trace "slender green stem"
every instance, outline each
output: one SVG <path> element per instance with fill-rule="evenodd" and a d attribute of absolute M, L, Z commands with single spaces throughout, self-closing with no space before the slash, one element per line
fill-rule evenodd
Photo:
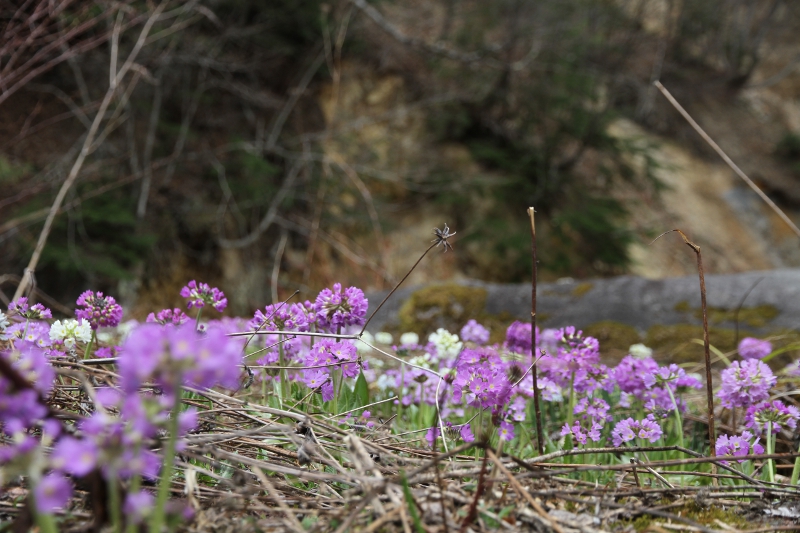
<path fill-rule="evenodd" d="M 202 307 L 199 307 L 196 319 L 196 323 L 195 327 L 196 331 L 198 329 L 200 325 L 200 321 L 203 309 Z"/>
<path fill-rule="evenodd" d="M 29 320 L 27 317 L 26 320 L 24 332 L 22 337 L 24 340 L 27 335 L 28 330 L 29 326 Z"/>
<path fill-rule="evenodd" d="M 129 494 L 134 494 L 140 491 L 141 485 L 141 475 L 137 472 L 132 478 L 130 483 L 129 490 Z M 136 533 L 138 529 L 137 525 L 129 518 L 125 531 L 127 533 Z M 141 453 L 141 449 L 140 445 L 137 445 L 134 453 L 137 457 Z"/>
<path fill-rule="evenodd" d="M 84 359 L 88 359 L 91 353 L 91 351 L 96 339 L 96 330 L 92 330 L 92 335 L 90 341 L 87 345 L 84 354 Z"/>
<path fill-rule="evenodd" d="M 683 449 L 684 446 L 684 439 L 682 421 L 677 403 L 673 393 L 668 383 L 665 386 L 665 387 L 669 394 L 674 410 L 674 415 L 676 427 L 675 430 L 678 436 L 679 444 Z"/>
<path fill-rule="evenodd" d="M 575 374 L 573 371 L 570 378 L 570 382 L 569 401 L 568 399 L 566 418 L 568 427 L 572 429 L 574 418 L 575 399 L 574 386 Z M 565 436 L 565 449 L 572 449 L 573 443 L 572 434 L 570 433 Z"/>
<path fill-rule="evenodd" d="M 113 529 L 114 533 L 121 533 L 122 531 L 121 503 L 119 481 L 116 472 L 112 469 L 110 473 L 108 481 L 109 485 L 109 503 Z"/>
<path fill-rule="evenodd" d="M 286 397 L 286 390 L 288 387 L 287 372 L 285 369 L 285 355 L 283 343 L 283 335 L 279 335 L 278 338 L 279 363 L 281 368 L 279 371 L 280 386 L 280 394 L 282 400 Z"/>
<path fill-rule="evenodd" d="M 40 533 L 57 533 L 58 529 L 56 525 L 54 517 L 52 515 L 43 513 L 35 512 L 35 519 L 37 524 L 39 528 Z"/>
<path fill-rule="evenodd" d="M 800 457 L 797 457 L 795 461 L 794 467 L 792 471 L 790 482 L 791 485 L 796 485 L 798 482 L 798 478 L 800 478 Z M 800 452 L 800 447 L 798 447 L 798 452 Z"/>
<path fill-rule="evenodd" d="M 768 420 L 767 424 L 767 428 L 766 441 L 767 447 L 766 454 L 774 454 L 774 437 L 772 434 L 772 422 Z M 774 464 L 773 459 L 768 459 L 766 464 L 767 480 L 773 484 L 775 480 L 773 465 Z"/>
<path fill-rule="evenodd" d="M 150 533 L 161 533 L 162 527 L 164 523 L 166 503 L 169 497 L 171 482 L 174 466 L 174 461 L 178 429 L 178 418 L 181 401 L 181 388 L 175 392 L 175 402 L 171 414 L 169 435 L 166 448 L 164 454 L 164 462 L 161 474 L 161 478 L 158 491 L 155 509 L 150 521 Z"/>

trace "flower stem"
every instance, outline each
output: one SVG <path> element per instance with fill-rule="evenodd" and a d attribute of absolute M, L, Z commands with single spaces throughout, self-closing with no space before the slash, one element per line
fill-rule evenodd
<path fill-rule="evenodd" d="M 669 394 L 674 410 L 674 415 L 676 427 L 675 429 L 679 440 L 679 444 L 683 449 L 684 445 L 684 437 L 683 432 L 682 421 L 676 400 L 669 384 L 665 384 L 665 388 L 666 388 Z"/>
<path fill-rule="evenodd" d="M 121 503 L 119 481 L 116 472 L 111 469 L 109 477 L 109 503 L 113 529 L 115 533 L 122 533 Z"/>
<path fill-rule="evenodd" d="M 198 329 L 200 325 L 200 321 L 203 309 L 202 307 L 198 307 L 198 313 L 197 313 L 195 329 L 197 330 Z"/>
<path fill-rule="evenodd" d="M 179 387 L 175 393 L 175 402 L 171 414 L 169 435 L 166 449 L 164 453 L 164 462 L 157 497 L 155 509 L 150 522 L 150 533 L 160 533 L 164 522 L 165 509 L 166 503 L 169 497 L 170 488 L 173 471 L 178 429 L 178 418 L 181 401 L 181 390 Z"/>
<path fill-rule="evenodd" d="M 768 420 L 767 425 L 767 433 L 766 437 L 767 451 L 766 449 L 767 454 L 774 454 L 774 437 L 772 434 L 772 422 Z M 769 482 L 774 483 L 775 479 L 773 467 L 773 459 L 768 459 L 766 465 L 767 477 Z"/>
<path fill-rule="evenodd" d="M 92 329 L 92 336 L 89 343 L 87 345 L 84 354 L 84 359 L 88 359 L 92 348 L 96 339 L 96 331 Z"/>
<path fill-rule="evenodd" d="M 800 476 L 800 457 L 796 457 L 795 464 L 792 473 L 790 481 L 790 485 L 796 485 Z M 800 453 L 800 446 L 798 450 Z"/>

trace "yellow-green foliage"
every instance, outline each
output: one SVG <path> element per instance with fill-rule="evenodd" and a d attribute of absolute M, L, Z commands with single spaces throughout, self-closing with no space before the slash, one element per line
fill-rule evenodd
<path fill-rule="evenodd" d="M 675 363 L 694 362 L 702 362 L 704 357 L 702 345 L 692 342 L 693 338 L 703 340 L 703 326 L 684 324 L 676 325 L 654 325 L 647 332 L 644 343 L 657 352 L 657 357 L 662 360 Z M 717 328 L 709 328 L 709 339 L 711 344 L 723 352 L 734 350 L 735 331 L 731 329 Z"/>
<path fill-rule="evenodd" d="M 618 361 L 628 353 L 628 348 L 632 345 L 641 342 L 641 338 L 638 332 L 634 327 L 614 321 L 607 320 L 595 323 L 583 328 L 584 334 L 598 339 L 600 346 L 601 353 L 605 359 Z M 604 361 L 608 364 L 610 361 Z"/>
<path fill-rule="evenodd" d="M 477 319 L 485 314 L 484 310 L 487 296 L 487 290 L 477 287 L 467 287 L 455 284 L 446 284 L 427 287 L 414 292 L 401 308 L 398 314 L 400 330 L 416 332 L 424 339 L 439 328 L 444 328 L 452 332 L 457 332 L 471 318 Z M 490 331 L 495 332 L 496 327 L 491 327 Z"/>
<path fill-rule="evenodd" d="M 692 520 L 705 526 L 710 526 L 715 528 L 719 528 L 719 522 L 729 526 L 734 530 L 742 530 L 747 529 L 752 525 L 747 522 L 745 517 L 740 514 L 733 508 L 729 509 L 725 509 L 719 506 L 713 506 L 703 507 L 694 502 L 692 502 L 678 508 L 670 509 L 670 512 Z M 637 532 L 647 531 L 652 525 L 664 522 L 667 520 L 651 515 L 643 514 L 632 520 L 631 523 Z"/>
<path fill-rule="evenodd" d="M 763 327 L 776 318 L 779 314 L 779 310 L 775 306 L 765 304 L 751 307 L 743 307 L 739 310 L 738 317 L 740 325 L 744 325 L 752 327 Z M 719 324 L 725 322 L 735 323 L 736 319 L 736 309 L 729 309 L 717 307 L 708 307 L 708 319 L 710 324 Z M 674 306 L 674 310 L 683 313 L 690 313 L 700 321 L 702 318 L 702 309 L 698 307 L 693 307 L 686 301 L 682 301 Z"/>
<path fill-rule="evenodd" d="M 584 282 L 577 285 L 573 288 L 572 292 L 572 296 L 576 298 L 580 298 L 592 290 L 593 284 L 589 282 Z"/>

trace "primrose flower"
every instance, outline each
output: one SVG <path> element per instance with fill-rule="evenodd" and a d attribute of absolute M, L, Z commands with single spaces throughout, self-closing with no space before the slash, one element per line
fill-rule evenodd
<path fill-rule="evenodd" d="M 401 335 L 399 341 L 401 346 L 419 345 L 419 334 L 412 332 L 406 332 Z"/>
<path fill-rule="evenodd" d="M 466 443 L 472 442 L 476 439 L 472 431 L 469 423 L 465 423 L 467 424 L 462 425 L 459 430 L 459 434 L 462 440 Z"/>
<path fill-rule="evenodd" d="M 81 440 L 67 436 L 61 439 L 55 447 L 51 456 L 51 464 L 55 469 L 80 477 L 86 475 L 95 467 L 98 456 L 98 451 L 97 447 L 93 441 L 86 439 Z"/>
<path fill-rule="evenodd" d="M 9 335 L 5 333 L 7 328 L 10 324 L 7 315 L 0 311 L 0 341 L 5 341 L 10 339 Z"/>
<path fill-rule="evenodd" d="M 771 402 L 765 402 L 755 405 L 750 406 L 747 411 L 745 418 L 745 426 L 750 428 L 756 431 L 760 434 L 762 430 L 768 423 L 772 423 L 772 434 L 778 434 L 784 426 L 792 430 L 796 428 L 798 418 L 800 418 L 800 410 L 793 406 L 786 406 L 781 400 L 776 400 Z"/>
<path fill-rule="evenodd" d="M 92 331 L 90 324 L 83 318 L 79 321 L 72 319 L 67 319 L 63 321 L 57 320 L 51 325 L 49 335 L 51 340 L 63 343 L 66 348 L 70 349 L 74 347 L 77 341 L 87 343 L 91 341 Z"/>
<path fill-rule="evenodd" d="M 290 331 L 308 331 L 308 320 L 303 307 L 299 304 L 287 305 L 281 302 L 280 304 L 267 305 L 263 313 L 260 309 L 256 311 L 254 317 L 248 324 L 252 329 Z"/>
<path fill-rule="evenodd" d="M 36 506 L 38 512 L 44 514 L 50 514 L 57 509 L 65 507 L 72 493 L 72 487 L 69 481 L 62 474 L 54 472 L 44 476 L 39 482 L 34 489 L 34 498 Z"/>
<path fill-rule="evenodd" d="M 95 330 L 99 327 L 115 327 L 120 323 L 123 312 L 122 308 L 113 297 L 109 296 L 104 297 L 102 292 L 95 293 L 89 290 L 81 294 L 76 303 L 84 308 L 75 310 L 76 317 L 87 320 L 90 324 L 92 329 Z"/>
<path fill-rule="evenodd" d="M 513 423 L 512 424 L 504 420 L 500 422 L 498 430 L 498 434 L 501 439 L 509 443 L 515 436 Z"/>
<path fill-rule="evenodd" d="M 506 339 L 505 344 L 508 349 L 516 353 L 527 354 L 531 352 L 531 324 L 518 321 L 514 321 L 508 328 L 506 334 Z"/>
<path fill-rule="evenodd" d="M 456 356 L 460 352 L 463 347 L 463 343 L 459 341 L 458 336 L 449 332 L 443 328 L 439 328 L 436 332 L 430 334 L 428 339 L 430 343 L 433 343 L 436 348 L 437 354 L 440 359 Z"/>
<path fill-rule="evenodd" d="M 578 415 L 582 415 L 600 420 L 606 420 L 608 417 L 608 412 L 610 408 L 609 404 L 601 398 L 596 398 L 582 397 L 577 403 L 574 408 L 574 414 Z"/>
<path fill-rule="evenodd" d="M 637 421 L 630 417 L 617 423 L 612 432 L 612 442 L 615 447 L 620 447 L 622 443 L 632 441 L 637 437 L 648 440 L 652 443 L 657 442 L 662 435 L 662 431 L 659 425 L 654 421 L 647 419 Z"/>
<path fill-rule="evenodd" d="M 751 446 L 750 442 L 753 438 L 753 434 L 746 430 L 739 436 L 731 436 L 724 434 L 719 436 L 716 441 L 716 456 L 722 456 L 739 457 L 749 455 Z M 764 453 L 764 448 L 759 443 L 760 438 L 756 438 L 752 445 L 752 450 L 754 454 L 760 454 Z M 740 463 L 745 462 L 741 458 Z"/>
<path fill-rule="evenodd" d="M 350 287 L 342 291 L 341 283 L 335 283 L 332 290 L 328 288 L 322 290 L 318 295 L 315 301 L 317 312 L 317 324 L 321 330 L 333 331 L 346 326 L 364 324 L 368 306 L 368 302 L 362 290 L 356 287 Z"/>
<path fill-rule="evenodd" d="M 460 331 L 460 337 L 465 342 L 473 342 L 479 345 L 484 345 L 488 343 L 490 335 L 489 330 L 472 318 Z"/>
<path fill-rule="evenodd" d="M 741 357 L 746 360 L 757 359 L 762 359 L 772 351 L 772 346 L 769 341 L 756 339 L 751 337 L 746 337 L 739 342 L 738 351 Z"/>
<path fill-rule="evenodd" d="M 123 508 L 126 516 L 134 523 L 139 524 L 150 514 L 155 502 L 153 495 L 146 491 L 142 490 L 137 492 L 131 492 L 127 494 Z"/>
<path fill-rule="evenodd" d="M 164 309 L 158 312 L 157 314 L 151 313 L 146 317 L 146 322 L 151 323 L 156 322 L 162 325 L 169 325 L 178 326 L 187 322 L 189 318 L 182 310 L 178 308 L 172 309 Z"/>
<path fill-rule="evenodd" d="M 194 279 L 181 289 L 180 294 L 183 298 L 188 298 L 187 306 L 190 310 L 193 307 L 201 308 L 208 304 L 221 313 L 227 306 L 227 300 L 223 292 L 216 287 L 212 288 L 206 283 L 197 283 Z"/>
<path fill-rule="evenodd" d="M 629 350 L 629 354 L 638 359 L 646 359 L 651 358 L 653 354 L 653 350 L 645 345 L 641 343 L 630 345 Z"/>
<path fill-rule="evenodd" d="M 603 428 L 603 425 L 593 420 L 591 422 L 588 428 L 584 428 L 581 423 L 582 422 L 575 420 L 572 427 L 565 423 L 561 431 L 561 436 L 572 435 L 575 444 L 586 445 L 590 438 L 593 442 L 599 442 L 601 438 L 600 432 Z"/>
<path fill-rule="evenodd" d="M 757 359 L 734 361 L 731 366 L 721 372 L 721 388 L 719 395 L 721 405 L 726 408 L 747 407 L 769 398 L 769 389 L 777 383 L 777 379 L 768 365 Z"/>
<path fill-rule="evenodd" d="M 50 310 L 39 303 L 29 306 L 27 297 L 21 297 L 9 303 L 9 312 L 29 320 L 35 320 L 48 319 L 52 318 L 52 314 Z"/>

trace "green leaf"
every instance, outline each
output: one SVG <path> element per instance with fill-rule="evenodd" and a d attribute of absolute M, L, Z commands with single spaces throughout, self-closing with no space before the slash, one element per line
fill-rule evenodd
<path fill-rule="evenodd" d="M 422 524 L 411 492 L 404 472 L 401 472 L 401 480 L 404 496 L 417 533 L 425 533 L 425 529 Z"/>
<path fill-rule="evenodd" d="M 362 407 L 369 404 L 369 387 L 363 372 L 360 372 L 356 380 L 355 384 L 354 393 L 357 404 L 353 407 Z"/>

